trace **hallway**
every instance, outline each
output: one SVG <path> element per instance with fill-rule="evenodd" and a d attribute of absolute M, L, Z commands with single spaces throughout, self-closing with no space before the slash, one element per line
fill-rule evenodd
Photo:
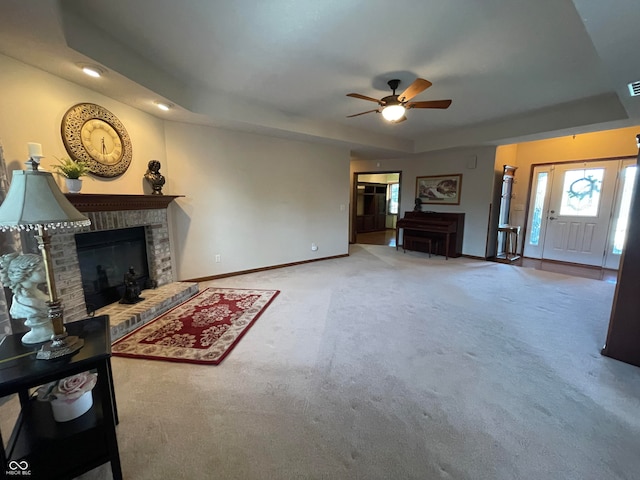
<path fill-rule="evenodd" d="M 356 237 L 356 244 L 382 245 L 386 245 L 392 247 L 396 247 L 395 233 L 395 229 L 385 229 L 387 230 L 372 232 L 362 233 L 358 233 Z"/>

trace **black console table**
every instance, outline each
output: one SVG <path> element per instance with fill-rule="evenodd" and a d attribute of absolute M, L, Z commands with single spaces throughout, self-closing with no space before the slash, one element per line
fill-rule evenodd
<path fill-rule="evenodd" d="M 20 340 L 23 334 L 7 336 L 0 346 L 0 397 L 18 393 L 20 401 L 21 410 L 6 448 L 0 448 L 0 476 L 24 478 L 61 479 L 67 479 L 75 477 L 109 461 L 114 479 L 122 480 L 120 460 L 115 428 L 118 422 L 118 417 L 111 368 L 111 343 L 108 316 L 104 315 L 66 324 L 67 333 L 84 338 L 84 347 L 73 355 L 55 360 L 39 360 L 35 358 L 36 346 L 24 346 Z M 88 370 L 96 370 L 98 374 L 97 383 L 92 391 L 94 402 L 90 410 L 76 419 L 66 422 L 55 422 L 48 402 L 39 401 L 29 394 L 31 388 Z M 5 446 L 0 432 L 0 442 Z"/>

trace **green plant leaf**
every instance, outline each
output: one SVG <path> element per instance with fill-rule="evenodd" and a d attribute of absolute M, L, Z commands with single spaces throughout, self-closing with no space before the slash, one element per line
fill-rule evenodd
<path fill-rule="evenodd" d="M 82 176 L 86 176 L 90 171 L 89 166 L 85 162 L 79 161 L 75 161 L 68 157 L 64 157 L 60 159 L 56 158 L 58 165 L 54 165 L 54 170 L 60 175 L 66 178 L 73 179 L 77 179 Z"/>

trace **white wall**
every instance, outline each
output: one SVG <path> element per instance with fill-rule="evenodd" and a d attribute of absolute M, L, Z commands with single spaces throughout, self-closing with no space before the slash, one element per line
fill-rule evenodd
<path fill-rule="evenodd" d="M 465 213 L 465 225 L 462 254 L 484 258 L 487 241 L 488 224 L 494 186 L 495 147 L 479 147 L 427 153 L 404 158 L 385 160 L 367 160 L 353 159 L 350 166 L 351 176 L 358 172 L 393 171 L 402 171 L 402 177 L 400 211 L 400 218 L 408 211 L 413 210 L 416 196 L 416 178 L 420 176 L 462 174 L 460 205 L 423 205 L 423 211 Z"/>
<path fill-rule="evenodd" d="M 174 192 L 186 195 L 171 207 L 177 254 L 178 278 L 185 279 L 227 273 L 348 253 L 349 151 L 342 148 L 287 140 L 202 126 L 166 122 L 167 156 L 172 173 L 171 184 Z M 317 243 L 318 251 L 311 251 L 311 243 Z M 215 263 L 215 255 L 220 255 L 221 263 Z"/>

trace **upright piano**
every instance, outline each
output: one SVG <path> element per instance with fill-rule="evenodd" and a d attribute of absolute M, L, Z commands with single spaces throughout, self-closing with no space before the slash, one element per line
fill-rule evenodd
<path fill-rule="evenodd" d="M 420 246 L 425 242 L 408 242 L 404 245 L 405 239 L 418 238 L 431 238 L 430 244 L 436 246 L 433 253 L 447 257 L 458 257 L 462 255 L 462 251 L 465 213 L 407 211 L 402 219 L 397 221 L 396 230 L 396 250 L 399 245 L 399 231 L 403 228 L 403 248 L 424 251 Z"/>

